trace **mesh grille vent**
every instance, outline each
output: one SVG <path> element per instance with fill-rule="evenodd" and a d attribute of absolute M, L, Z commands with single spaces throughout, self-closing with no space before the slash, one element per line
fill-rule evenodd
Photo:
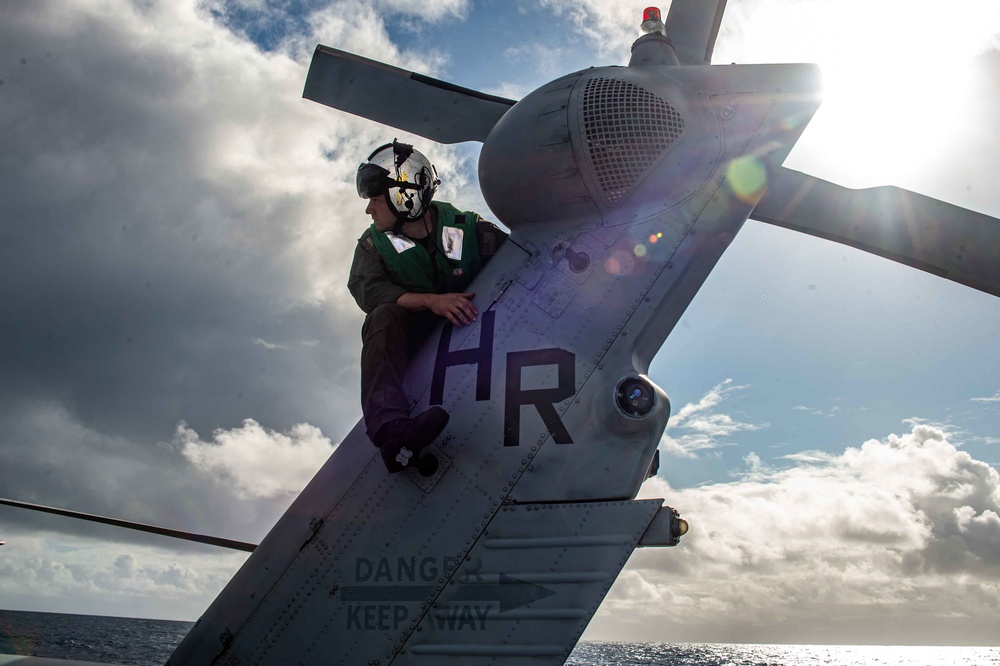
<path fill-rule="evenodd" d="M 683 132 L 685 123 L 679 112 L 668 103 L 639 86 L 612 78 L 596 77 L 586 82 L 583 93 L 582 114 L 585 137 L 591 164 L 608 204 L 616 204 L 624 199 L 638 178 L 642 176 Z"/>

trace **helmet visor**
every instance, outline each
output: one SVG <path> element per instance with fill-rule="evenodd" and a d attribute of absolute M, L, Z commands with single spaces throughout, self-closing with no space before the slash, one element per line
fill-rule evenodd
<path fill-rule="evenodd" d="M 357 190 L 360 197 L 366 199 L 380 196 L 386 193 L 390 186 L 389 171 L 382 167 L 371 163 L 364 163 L 359 166 L 356 177 Z"/>

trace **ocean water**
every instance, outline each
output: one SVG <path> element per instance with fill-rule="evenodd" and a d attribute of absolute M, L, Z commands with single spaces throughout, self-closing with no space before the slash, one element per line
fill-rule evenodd
<path fill-rule="evenodd" d="M 591 642 L 579 644 L 566 663 L 573 666 L 834 666 L 981 666 L 1000 664 L 1000 648 L 990 647 L 867 646 L 816 645 L 695 644 Z"/>
<path fill-rule="evenodd" d="M 0 610 L 0 654 L 14 654 L 121 664 L 132 664 L 144 666 L 162 666 L 173 650 L 194 623 L 156 620 Z"/>
<path fill-rule="evenodd" d="M 1000 665 L 1000 647 L 848 646 L 635 643 L 613 642 L 586 642 L 578 645 L 566 663 L 572 666 L 930 666 L 977 666 Z M 155 620 L 24 612 L 0 610 L 0 654 L 15 654 L 145 666 L 161 666 L 193 623 Z"/>

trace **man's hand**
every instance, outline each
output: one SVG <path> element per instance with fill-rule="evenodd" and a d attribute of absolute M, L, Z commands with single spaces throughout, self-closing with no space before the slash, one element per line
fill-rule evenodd
<path fill-rule="evenodd" d="M 447 318 L 454 326 L 461 327 L 475 322 L 478 311 L 471 301 L 475 294 L 471 292 L 462 294 L 458 293 L 435 294 L 410 292 L 401 295 L 396 302 L 409 311 L 430 310 L 433 314 Z"/>
<path fill-rule="evenodd" d="M 461 294 L 457 293 L 435 294 L 427 294 L 430 298 L 428 309 L 436 315 L 447 318 L 454 326 L 461 327 L 475 322 L 478 311 L 470 300 L 475 296 L 472 292 Z"/>

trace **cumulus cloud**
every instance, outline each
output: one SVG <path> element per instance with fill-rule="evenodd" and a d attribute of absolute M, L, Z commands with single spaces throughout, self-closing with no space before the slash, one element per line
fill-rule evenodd
<path fill-rule="evenodd" d="M 267 42 L 253 31 L 251 13 L 296 3 L 96 0 L 11 0 L 0 5 L 0 126 L 7 127 L 0 156 L 0 310 L 0 485 L 11 498 L 249 541 L 259 540 L 333 448 L 328 439 L 348 432 L 360 415 L 357 393 L 361 314 L 344 286 L 354 242 L 367 223 L 352 180 L 359 160 L 388 137 L 384 127 L 301 99 L 311 49 L 320 41 L 339 40 L 338 45 L 432 73 L 444 61 L 437 54 L 395 48 L 379 13 L 362 0 L 339 2 L 340 22 L 332 9 L 289 18 Z M 0 593 L 8 607 L 110 613 L 104 603 L 76 604 L 72 580 L 146 581 L 185 590 L 184 605 L 147 606 L 149 615 L 195 618 L 216 589 L 188 572 L 221 570 L 208 554 L 154 565 L 134 551 L 135 564 L 105 545 L 89 554 L 103 562 L 105 578 L 46 541 L 30 554 L 18 550 L 19 528 L 58 529 L 77 538 L 96 532 L 132 544 L 164 543 L 162 539 L 10 510 L 4 514 L 4 580 L 54 581 L 49 588 L 33 583 Z M 427 146 L 453 195 L 471 182 L 467 174 L 448 179 L 453 168 L 471 168 L 460 150 Z M 182 421 L 190 459 L 163 445 Z M 274 469 L 244 457 L 250 452 L 279 461 Z M 465 5 L 445 2 L 433 5 L 450 16 Z M 196 435 L 243 422 L 215 438 Z M 239 459 L 226 464 L 219 451 L 233 451 Z"/>
<path fill-rule="evenodd" d="M 196 432 L 183 423 L 178 425 L 174 441 L 186 459 L 199 471 L 230 488 L 240 497 L 273 498 L 297 494 L 332 453 L 335 448 L 319 429 L 308 424 L 296 424 L 287 435 L 264 428 L 253 419 L 246 419 L 240 427 L 229 430 L 217 429 L 213 432 L 211 442 L 203 441 Z"/>
<path fill-rule="evenodd" d="M 437 21 L 447 18 L 461 18 L 468 14 L 470 6 L 469 0 L 432 0 L 416 3 L 405 0 L 378 0 L 373 4 L 396 15 L 412 16 L 424 21 Z"/>
<path fill-rule="evenodd" d="M 205 597 L 218 594 L 247 555 L 243 553 L 166 553 L 160 549 L 134 545 L 125 553 L 121 547 L 92 539 L 74 540 L 71 546 L 62 536 L 44 533 L 24 534 L 16 530 L 0 557 L 0 594 L 5 606 L 34 610 L 47 610 L 54 601 L 66 612 L 92 614 L 98 607 L 106 614 L 189 620 L 204 611 Z"/>
<path fill-rule="evenodd" d="M 138 567 L 136 558 L 130 554 L 123 554 L 114 560 L 114 569 L 117 575 L 121 578 L 132 578 L 136 575 Z"/>
<path fill-rule="evenodd" d="M 997 391 L 994 395 L 987 397 L 976 397 L 970 399 L 974 402 L 985 403 L 1000 403 L 1000 391 Z"/>
<path fill-rule="evenodd" d="M 230 30 L 269 52 L 290 51 L 307 58 L 315 44 L 309 42 L 320 36 L 323 42 L 358 52 L 356 48 L 381 50 L 381 56 L 371 56 L 384 61 L 391 61 L 399 51 L 386 36 L 386 20 L 412 32 L 433 23 L 460 20 L 467 15 L 470 5 L 469 0 L 432 0 L 416 3 L 399 0 L 339 0 L 309 3 L 283 2 L 266 2 L 262 0 L 208 0 L 200 5 L 210 16 Z"/>
<path fill-rule="evenodd" d="M 171 461 L 154 444 L 169 437 L 180 420 L 201 433 L 250 418 L 282 432 L 307 421 L 334 437 L 347 432 L 360 416 L 357 393 L 362 314 L 344 287 L 354 241 L 367 224 L 352 181 L 359 159 L 388 138 L 384 127 L 301 99 L 309 55 L 322 34 L 346 48 L 365 47 L 433 69 L 436 56 L 398 50 L 389 40 L 382 17 L 364 1 L 340 2 L 340 24 L 326 7 L 306 16 L 296 33 L 309 50 L 295 51 L 291 36 L 268 52 L 225 23 L 220 3 L 14 0 L 0 5 L 0 125 L 18 129 L 5 135 L 0 153 L 0 307 L 6 315 L 0 323 L 0 483 L 13 497 L 113 513 L 113 490 L 154 470 L 165 479 L 189 469 L 181 457 Z M 470 159 L 456 149 L 428 146 L 452 196 L 472 187 Z M 59 471 L 67 450 L 78 467 L 130 468 L 104 483 L 73 487 Z M 276 7 L 265 3 L 224 3 L 228 10 Z M 168 484 L 155 480 L 139 484 L 141 492 Z M 179 499 L 159 498 L 165 512 Z M 463 3 L 434 4 L 457 12 Z"/>
<path fill-rule="evenodd" d="M 641 9 L 628 3 L 608 2 L 601 0 L 541 0 L 543 6 L 570 20 L 576 29 L 597 52 L 602 59 L 618 61 L 623 53 L 628 55 L 632 43 L 639 35 L 638 25 L 642 22 Z"/>
<path fill-rule="evenodd" d="M 767 426 L 764 424 L 754 424 L 740 421 L 720 411 L 718 406 L 731 394 L 749 387 L 733 385 L 730 378 L 710 389 L 697 403 L 689 403 L 672 415 L 659 445 L 664 452 L 680 457 L 695 458 L 700 451 L 705 451 L 732 444 L 731 436 L 740 432 L 757 430 Z"/>
<path fill-rule="evenodd" d="M 835 455 L 809 451 L 784 458 L 794 464 L 779 469 L 762 466 L 752 455 L 747 458 L 748 472 L 738 481 L 675 491 L 657 477 L 644 485 L 642 496 L 664 497 L 691 523 L 691 530 L 674 550 L 640 550 L 603 607 L 613 626 L 629 625 L 633 635 L 654 636 L 653 628 L 674 627 L 674 635 L 692 640 L 767 640 L 768 635 L 800 635 L 803 641 L 828 641 L 847 626 L 874 640 L 879 628 L 897 640 L 922 640 L 898 626 L 899 618 L 908 615 L 913 627 L 931 627 L 941 622 L 934 636 L 955 628 L 954 617 L 976 625 L 993 620 L 1000 597 L 1000 475 L 987 464 L 954 447 L 943 430 L 915 424 L 910 432 L 864 443 Z M 634 614 L 634 623 L 615 622 L 626 613 Z"/>
<path fill-rule="evenodd" d="M 437 76 L 449 60 L 444 53 L 433 48 L 410 48 L 394 43 L 389 34 L 387 20 L 398 23 L 401 18 L 409 22 L 410 28 L 416 30 L 423 22 L 462 17 L 465 11 L 466 2 L 445 0 L 437 3 L 408 4 L 409 12 L 402 13 L 386 5 L 396 0 L 372 3 L 365 0 L 341 0 L 336 2 L 314 7 L 300 18 L 302 25 L 284 35 L 279 49 L 303 63 L 309 60 L 317 43 L 325 44 L 366 57 L 414 71 Z"/>
<path fill-rule="evenodd" d="M 23 286 L 0 292 L 0 302 L 18 327 L 3 334 L 23 340 L 19 350 L 3 345 L 5 380 L 22 396 L 38 391 L 58 395 L 92 420 L 129 419 L 155 403 L 174 413 L 169 424 L 154 424 L 168 433 L 178 420 L 227 419 L 232 422 L 248 415 L 248 400 L 257 418 L 290 424 L 279 412 L 283 393 L 304 408 L 311 399 L 325 411 L 352 404 L 338 388 L 353 383 L 326 381 L 326 369 L 355 368 L 358 344 L 328 344 L 331 339 L 355 340 L 361 315 L 342 286 L 353 239 L 365 223 L 361 209 L 343 205 L 357 200 L 351 180 L 358 158 L 385 137 L 380 129 L 300 99 L 307 64 L 282 53 L 265 54 L 200 11 L 196 2 L 143 4 L 123 2 L 3 3 L 3 62 L 26 62 L 13 71 L 5 68 L 0 123 L 20 129 L 6 137 L 0 160 L 0 210 L 17 234 L 4 239 L 5 260 L 0 265 L 3 283 Z M 322 339 L 327 343 L 263 365 L 246 360 L 248 349 L 232 341 L 248 339 L 248 329 L 262 339 Z M 198 381 L 214 400 L 199 399 L 190 382 Z M 337 415 L 352 423 L 358 413 L 343 408 Z M 307 383 L 320 390 L 301 391 Z"/>

